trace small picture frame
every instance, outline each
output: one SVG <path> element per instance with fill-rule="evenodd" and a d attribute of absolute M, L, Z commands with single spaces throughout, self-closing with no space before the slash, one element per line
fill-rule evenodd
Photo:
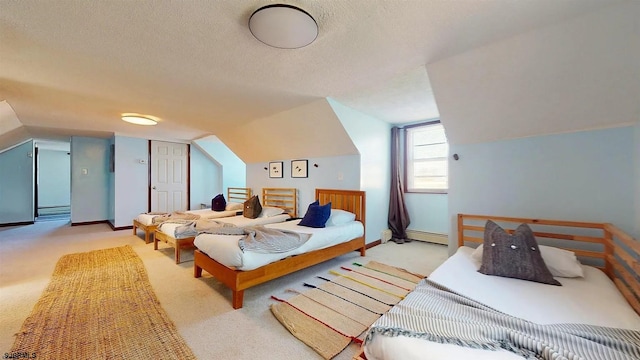
<path fill-rule="evenodd" d="M 283 178 L 283 162 L 270 162 L 269 165 L 269 177 L 272 178 Z"/>
<path fill-rule="evenodd" d="M 291 177 L 294 178 L 307 178 L 308 176 L 308 160 L 292 160 L 291 163 Z"/>

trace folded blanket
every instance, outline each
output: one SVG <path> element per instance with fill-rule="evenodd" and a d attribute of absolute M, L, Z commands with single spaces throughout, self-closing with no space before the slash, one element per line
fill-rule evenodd
<path fill-rule="evenodd" d="M 173 212 L 173 213 L 157 216 L 155 216 L 152 220 L 153 224 L 158 224 L 171 220 L 171 221 L 178 220 L 196 220 L 200 218 L 200 216 L 199 215 L 183 212 Z"/>
<path fill-rule="evenodd" d="M 381 317 L 371 326 L 365 340 L 365 344 L 377 336 L 403 336 L 419 338 L 434 342 L 490 350 L 504 349 L 530 359 L 570 359 L 575 360 L 640 359 L 640 331 L 610 328 L 583 324 L 557 324 L 541 325 L 500 312 L 474 300 L 463 296 L 425 278 L 406 298 Z"/>
<path fill-rule="evenodd" d="M 238 245 L 243 252 L 247 251 L 251 251 L 259 253 L 279 253 L 291 251 L 301 246 L 309 240 L 311 234 L 300 233 L 287 230 L 279 230 L 263 227 L 265 226 L 257 226 L 253 227 L 244 227 L 245 236 L 239 240 Z"/>

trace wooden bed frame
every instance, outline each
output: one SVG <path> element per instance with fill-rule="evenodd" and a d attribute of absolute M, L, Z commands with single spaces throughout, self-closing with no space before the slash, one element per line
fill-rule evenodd
<path fill-rule="evenodd" d="M 243 202 L 247 199 L 251 197 L 252 191 L 250 188 L 243 188 L 231 187 L 227 189 L 227 197 L 228 201 L 237 202 Z M 149 243 L 152 241 L 151 236 L 154 235 L 157 228 L 157 224 L 153 224 L 147 225 L 140 223 L 137 219 L 133 219 L 133 234 L 137 235 L 138 228 L 143 230 L 145 233 L 145 243 Z"/>
<path fill-rule="evenodd" d="M 537 240 L 542 244 L 547 244 L 572 251 L 582 260 L 601 262 L 600 267 L 615 284 L 632 308 L 640 315 L 640 264 L 638 260 L 640 256 L 640 242 L 609 223 L 600 223 L 521 218 L 480 215 L 458 214 L 457 219 L 458 247 L 463 246 L 467 243 L 478 244 L 483 243 L 484 226 L 487 220 L 491 220 L 497 223 L 511 234 L 519 224 L 526 223 L 532 226 L 532 230 L 537 230 L 537 225 L 553 227 L 551 231 L 534 231 Z M 353 358 L 353 360 L 366 360 L 363 348 Z M 584 250 L 585 246 L 596 249 Z M 588 232 L 596 234 L 585 235 Z"/>
<path fill-rule="evenodd" d="M 640 242 L 609 223 L 584 222 L 505 217 L 478 215 L 458 214 L 458 247 L 463 246 L 466 242 L 477 243 L 483 243 L 484 226 L 487 220 L 491 220 L 499 224 L 511 234 L 515 227 L 523 223 L 530 224 L 538 241 L 542 244 L 548 244 L 574 252 L 578 258 L 585 263 L 594 265 L 604 271 L 615 284 L 632 308 L 640 315 L 640 261 Z M 551 230 L 545 231 L 538 231 L 541 225 Z"/>
<path fill-rule="evenodd" d="M 289 206 L 280 206 L 284 204 L 295 204 L 297 197 L 297 189 L 293 188 L 265 188 L 263 191 L 263 198 L 262 202 L 265 206 L 282 207 L 290 216 L 295 217 L 297 213 Z M 156 229 L 154 232 L 154 250 L 158 250 L 158 242 L 161 241 L 171 245 L 175 250 L 175 260 L 176 264 L 181 263 L 180 254 L 182 248 L 192 248 L 194 243 L 195 237 L 190 237 L 177 239 Z M 252 196 L 251 189 L 245 188 L 228 188 L 228 197 L 230 201 L 242 203 Z M 278 196 L 269 197 L 265 197 L 265 192 L 271 194 L 275 194 Z"/>
<path fill-rule="evenodd" d="M 232 293 L 232 305 L 234 309 L 242 308 L 244 290 L 251 287 L 317 264 L 358 249 L 361 256 L 365 256 L 365 238 L 364 233 L 361 237 L 323 249 L 312 251 L 308 253 L 293 256 L 268 264 L 256 269 L 248 271 L 235 270 L 219 263 L 197 249 L 194 254 L 194 277 L 201 277 L 203 269 L 231 289 Z M 321 204 L 332 203 L 332 208 L 345 210 L 356 214 L 356 219 L 365 225 L 365 216 L 366 200 L 364 191 L 323 189 L 316 189 L 315 198 L 319 200 Z"/>

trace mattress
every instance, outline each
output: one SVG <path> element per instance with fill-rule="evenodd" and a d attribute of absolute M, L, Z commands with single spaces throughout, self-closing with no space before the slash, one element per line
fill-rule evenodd
<path fill-rule="evenodd" d="M 238 246 L 238 240 L 243 236 L 230 235 L 199 234 L 195 239 L 194 244 L 199 250 L 223 265 L 245 271 L 255 269 L 281 259 L 334 245 L 357 238 L 364 234 L 364 228 L 362 222 L 354 221 L 342 225 L 323 228 L 312 228 L 297 225 L 301 220 L 294 220 L 265 226 L 269 228 L 293 231 L 312 235 L 307 242 L 300 247 L 289 252 L 268 254 L 247 251 L 242 252 Z"/>
<path fill-rule="evenodd" d="M 136 218 L 137 221 L 142 224 L 146 226 L 153 225 L 153 218 L 161 215 L 155 215 L 143 213 L 144 214 L 139 214 Z"/>
<path fill-rule="evenodd" d="M 628 304 L 610 279 L 599 269 L 583 265 L 585 278 L 556 278 L 563 286 L 558 287 L 522 280 L 486 275 L 477 272 L 477 265 L 471 257 L 472 249 L 468 247 L 461 247 L 453 256 L 448 259 L 430 275 L 429 279 L 505 313 L 541 324 L 560 323 L 580 323 L 636 330 L 640 330 L 640 318 Z M 375 336 L 365 347 L 365 354 L 369 360 L 410 359 L 424 359 L 424 354 L 429 354 L 429 359 L 521 359 L 521 357 L 506 351 L 490 351 L 437 343 L 408 337 Z"/>
<path fill-rule="evenodd" d="M 216 221 L 232 224 L 238 227 L 251 226 L 264 225 L 283 222 L 291 217 L 287 214 L 281 214 L 276 216 L 266 217 L 259 217 L 255 219 L 246 218 L 242 215 L 231 216 L 219 218 L 215 218 Z M 176 233 L 176 229 L 185 224 L 175 223 L 168 221 L 159 225 L 157 230 L 172 237 L 177 238 Z"/>
<path fill-rule="evenodd" d="M 202 218 L 217 218 L 235 216 L 242 209 L 238 210 L 213 211 L 210 209 L 201 209 L 197 210 L 190 210 L 185 212 L 188 213 L 198 215 Z M 153 218 L 162 215 L 142 213 L 144 214 L 140 214 L 135 218 L 138 222 L 146 226 L 153 225 Z"/>

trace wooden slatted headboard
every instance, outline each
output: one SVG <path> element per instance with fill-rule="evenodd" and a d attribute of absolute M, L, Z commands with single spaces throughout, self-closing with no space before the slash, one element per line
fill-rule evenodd
<path fill-rule="evenodd" d="M 252 196 L 252 188 L 229 187 L 227 193 L 227 202 L 243 203 L 247 200 Z"/>
<path fill-rule="evenodd" d="M 488 220 L 492 220 L 504 228 L 507 232 L 512 233 L 514 228 L 523 223 L 531 225 L 537 239 L 542 244 L 546 244 L 572 251 L 580 258 L 588 263 L 593 261 L 598 262 L 599 266 L 616 285 L 622 294 L 635 311 L 640 315 L 640 261 L 640 242 L 625 233 L 611 224 L 605 223 L 566 221 L 524 218 L 504 217 L 481 215 L 458 214 L 458 246 L 462 246 L 468 243 L 483 243 L 484 224 Z M 548 231 L 536 231 L 540 226 L 553 229 Z"/>
<path fill-rule="evenodd" d="M 297 189 L 293 188 L 262 188 L 262 206 L 270 206 L 282 208 L 292 217 L 297 217 Z"/>
<path fill-rule="evenodd" d="M 316 189 L 315 198 L 323 205 L 331 201 L 333 209 L 342 209 L 356 214 L 356 219 L 364 224 L 365 224 L 366 206 L 366 196 L 365 191 L 351 190 L 321 189 Z"/>

